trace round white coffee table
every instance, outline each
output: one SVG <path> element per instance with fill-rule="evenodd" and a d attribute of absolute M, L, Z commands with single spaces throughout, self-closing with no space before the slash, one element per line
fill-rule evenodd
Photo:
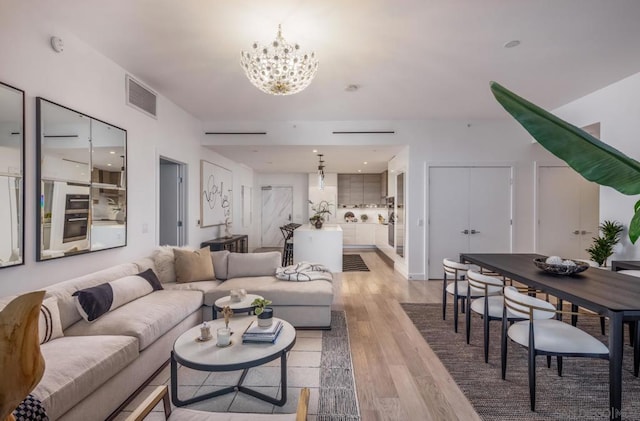
<path fill-rule="evenodd" d="M 234 314 L 243 313 L 252 314 L 256 307 L 250 304 L 256 299 L 263 299 L 263 297 L 259 295 L 253 294 L 248 294 L 239 301 L 232 301 L 231 296 L 227 296 L 220 298 L 214 302 L 212 317 L 214 320 L 217 319 L 217 313 L 222 311 L 225 306 L 230 307 Z"/>
<path fill-rule="evenodd" d="M 287 373 L 286 369 L 287 353 L 294 345 L 296 340 L 296 329 L 289 323 L 282 319 L 283 326 L 282 330 L 274 343 L 242 343 L 242 334 L 256 317 L 250 316 L 241 316 L 231 318 L 229 325 L 232 331 L 231 345 L 223 348 L 216 346 L 216 333 L 217 329 L 224 326 L 224 320 L 216 320 L 209 322 L 213 336 L 211 340 L 201 343 L 197 339 L 200 335 L 200 325 L 196 326 L 188 330 L 176 339 L 171 356 L 171 396 L 175 406 L 182 406 L 225 394 L 240 391 L 278 406 L 283 406 L 287 399 Z M 178 399 L 178 384 L 177 367 L 178 363 L 192 369 L 211 372 L 244 370 L 236 386 L 227 387 L 205 394 L 184 400 Z M 242 385 L 249 368 L 255 367 L 279 358 L 281 359 L 281 399 L 276 399 L 251 389 Z M 274 318 L 274 322 L 281 319 Z"/>

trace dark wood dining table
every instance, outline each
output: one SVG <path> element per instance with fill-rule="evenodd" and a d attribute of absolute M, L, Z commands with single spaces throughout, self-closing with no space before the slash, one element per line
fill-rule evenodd
<path fill-rule="evenodd" d="M 462 253 L 459 261 L 474 264 L 494 271 L 525 285 L 539 289 L 561 299 L 590 310 L 609 318 L 608 343 L 610 356 L 609 363 L 609 394 L 610 406 L 609 411 L 611 420 L 621 420 L 623 412 L 621 405 L 622 393 L 623 321 L 640 321 L 640 278 L 600 269 L 592 268 L 572 276 L 560 276 L 547 273 L 536 267 L 533 262 L 534 258 L 547 257 L 537 254 L 488 254 Z"/>

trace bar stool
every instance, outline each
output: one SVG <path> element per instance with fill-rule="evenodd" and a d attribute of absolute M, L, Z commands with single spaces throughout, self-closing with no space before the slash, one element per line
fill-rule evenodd
<path fill-rule="evenodd" d="M 283 236 L 284 240 L 282 258 L 282 263 L 281 261 L 282 266 L 288 266 L 293 264 L 293 231 L 295 231 L 286 225 L 279 228 Z"/>

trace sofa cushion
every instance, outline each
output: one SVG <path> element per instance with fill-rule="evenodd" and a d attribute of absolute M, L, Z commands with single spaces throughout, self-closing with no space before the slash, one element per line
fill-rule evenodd
<path fill-rule="evenodd" d="M 40 344 L 46 343 L 53 339 L 63 336 L 62 325 L 61 323 L 59 310 L 56 297 L 51 297 L 44 300 L 41 306 L 38 330 L 39 328 L 39 336 Z"/>
<path fill-rule="evenodd" d="M 228 268 L 227 279 L 242 277 L 271 276 L 275 275 L 277 269 L 281 264 L 281 253 L 277 251 L 272 252 L 258 253 L 231 253 L 228 257 Z"/>
<path fill-rule="evenodd" d="M 331 305 L 333 298 L 333 287 L 332 283 L 324 280 L 320 280 L 303 282 L 292 282 L 279 280 L 273 276 L 263 276 L 259 277 L 246 277 L 229 279 L 221 284 L 218 288 L 206 294 L 205 301 L 215 300 L 229 294 L 231 289 L 246 289 L 248 293 L 260 295 L 272 301 L 274 306 L 292 305 L 297 306 L 302 306 L 306 305 L 313 306 L 319 305 L 324 306 Z"/>
<path fill-rule="evenodd" d="M 210 280 L 215 279 L 214 269 L 210 252 L 208 246 L 201 249 L 194 251 L 180 249 L 178 248 L 174 249 L 175 263 L 176 282 L 180 283 L 185 282 L 192 282 Z"/>
<path fill-rule="evenodd" d="M 137 265 L 133 263 L 125 263 L 73 279 L 55 284 L 51 286 L 47 287 L 47 297 L 52 296 L 57 297 L 63 331 L 82 318 L 76 307 L 72 294 L 81 289 L 95 286 L 121 278 L 130 275 L 134 275 L 139 272 Z"/>
<path fill-rule="evenodd" d="M 213 293 L 223 281 L 217 280 L 212 281 L 202 281 L 190 283 L 176 283 L 176 282 L 164 284 L 164 288 L 170 290 L 194 290 L 202 292 L 204 296 L 203 301 L 204 305 L 212 307 L 215 300 L 211 301 L 208 297 L 212 296 Z M 223 291 L 222 296 L 228 295 L 228 291 Z"/>
<path fill-rule="evenodd" d="M 203 300 L 203 294 L 199 291 L 160 290 L 144 296 L 108 313 L 91 323 L 82 320 L 72 326 L 63 333 L 67 336 L 106 335 L 123 335 L 137 337 L 139 344 L 139 350 L 143 350 L 157 339 L 201 307 Z"/>
<path fill-rule="evenodd" d="M 90 322 L 95 320 L 106 313 L 134 300 L 157 290 L 161 290 L 162 286 L 152 268 L 135 275 L 128 276 L 103 284 L 93 287 L 76 291 L 73 295 L 76 299 L 76 305 L 79 312 L 84 319 Z"/>
<path fill-rule="evenodd" d="M 228 257 L 230 253 L 228 250 L 221 250 L 212 252 L 211 251 L 211 256 L 215 275 L 216 279 L 222 280 L 226 280 L 228 276 Z"/>
<path fill-rule="evenodd" d="M 139 354 L 137 339 L 129 336 L 83 336 L 79 337 L 62 337 L 41 345 L 41 351 L 45 360 L 45 371 L 43 377 L 32 393 L 41 400 L 50 419 L 56 419 L 66 412 L 137 358 Z"/>
<path fill-rule="evenodd" d="M 152 258 L 154 261 L 157 275 L 162 283 L 171 282 L 175 282 L 176 279 L 174 258 L 175 260 L 173 247 L 169 246 L 161 246 L 152 251 Z"/>

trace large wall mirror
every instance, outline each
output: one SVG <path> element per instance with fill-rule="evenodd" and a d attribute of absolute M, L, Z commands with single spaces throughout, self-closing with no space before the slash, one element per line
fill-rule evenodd
<path fill-rule="evenodd" d="M 117 127 L 38 97 L 36 104 L 38 142 L 37 146 L 38 172 L 38 241 L 37 260 L 44 260 L 117 247 L 126 246 L 126 210 L 127 206 L 126 183 L 126 131 Z"/>
<path fill-rule="evenodd" d="M 24 240 L 24 191 L 23 187 L 24 157 L 24 91 L 15 88 L 0 82 L 0 268 L 24 264 L 23 244 Z"/>
<path fill-rule="evenodd" d="M 396 253 L 401 257 L 405 257 L 405 183 L 405 173 L 400 172 L 397 176 L 396 181 L 396 219 L 395 223 L 396 231 Z"/>

